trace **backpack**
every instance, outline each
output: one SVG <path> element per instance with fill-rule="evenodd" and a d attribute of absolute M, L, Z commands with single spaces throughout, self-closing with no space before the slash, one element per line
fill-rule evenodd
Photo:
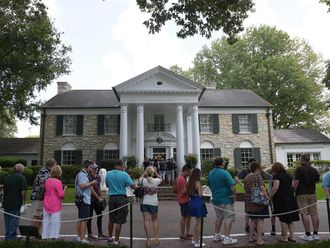
<path fill-rule="evenodd" d="M 173 170 L 174 169 L 173 162 L 171 162 L 171 161 L 167 163 L 167 170 Z"/>
<path fill-rule="evenodd" d="M 166 165 L 165 161 L 160 161 L 159 164 L 159 170 L 162 171 L 166 171 Z"/>

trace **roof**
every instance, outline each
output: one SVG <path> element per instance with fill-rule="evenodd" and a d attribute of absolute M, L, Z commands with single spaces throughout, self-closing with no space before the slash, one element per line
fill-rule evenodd
<path fill-rule="evenodd" d="M 252 91 L 245 89 L 223 89 L 219 90 L 215 89 L 206 89 L 203 95 L 200 100 L 199 105 L 201 107 L 238 107 L 242 108 L 253 107 L 272 107 L 272 105 Z"/>
<path fill-rule="evenodd" d="M 39 150 L 39 138 L 0 138 L 0 155 L 6 155 L 25 154 L 38 154 Z"/>
<path fill-rule="evenodd" d="M 113 90 L 70 90 L 57 95 L 52 98 L 40 107 L 42 108 L 118 108 L 120 104 Z M 199 107 L 238 107 L 242 108 L 253 107 L 272 107 L 272 105 L 256 94 L 252 90 L 232 89 L 219 90 L 213 89 L 206 89 L 200 100 Z"/>
<path fill-rule="evenodd" d="M 275 144 L 297 144 L 314 143 L 312 144 L 319 143 L 330 143 L 330 138 L 329 138 L 318 131 L 313 129 L 274 129 Z"/>
<path fill-rule="evenodd" d="M 114 108 L 119 107 L 119 103 L 116 97 L 114 92 L 111 90 L 71 90 L 64 92 L 57 95 L 52 98 L 39 108 Z"/>

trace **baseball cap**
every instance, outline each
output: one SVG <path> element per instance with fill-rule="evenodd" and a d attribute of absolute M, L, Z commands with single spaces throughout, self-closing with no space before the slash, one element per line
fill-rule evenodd
<path fill-rule="evenodd" d="M 98 167 L 99 166 L 95 163 L 94 163 L 90 166 L 94 169 L 97 169 Z"/>

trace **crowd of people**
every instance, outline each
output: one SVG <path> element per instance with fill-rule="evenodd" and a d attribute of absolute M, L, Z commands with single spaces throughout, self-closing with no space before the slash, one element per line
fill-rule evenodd
<path fill-rule="evenodd" d="M 301 219 L 306 233 L 299 238 L 306 241 L 319 241 L 318 229 L 319 223 L 315 186 L 320 178 L 318 171 L 310 165 L 309 156 L 303 154 L 300 159 L 300 165 L 296 170 L 293 177 L 288 174 L 283 164 L 275 162 L 267 172 L 253 159 L 249 160 L 247 168 L 241 171 L 235 179 L 230 174 L 225 168 L 223 158 L 219 157 L 214 159 L 214 167 L 207 176 L 207 183 L 212 193 L 211 199 L 215 213 L 214 236 L 212 241 L 217 242 L 221 241 L 225 245 L 236 244 L 238 240 L 230 236 L 232 225 L 235 221 L 236 183 L 241 184 L 245 191 L 245 205 L 246 221 L 245 230 L 248 234 L 248 242 L 260 245 L 264 245 L 264 219 L 272 217 L 272 235 L 276 235 L 275 226 L 275 218 L 279 219 L 281 227 L 280 243 L 296 242 L 294 223 Z M 201 180 L 201 170 L 185 165 L 175 181 L 174 172 L 176 165 L 170 160 L 157 159 L 153 161 L 145 160 L 145 169 L 136 185 L 125 170 L 125 166 L 122 160 L 117 160 L 106 174 L 105 181 L 108 191 L 109 216 L 108 229 L 108 236 L 102 233 L 102 214 L 107 204 L 101 193 L 100 187 L 101 179 L 98 173 L 98 167 L 93 161 L 87 160 L 83 162 L 83 167 L 76 176 L 75 180 L 76 198 L 75 202 L 78 210 L 77 235 L 76 242 L 86 243 L 98 239 L 107 239 L 108 245 L 118 245 L 122 226 L 127 221 L 128 207 L 126 188 L 130 187 L 134 189 L 139 186 L 143 188 L 143 196 L 140 202 L 140 208 L 143 218 L 143 224 L 147 238 L 146 246 L 151 248 L 151 226 L 154 234 L 153 238 L 156 245 L 160 244 L 159 236 L 158 205 L 157 187 L 165 180 L 164 173 L 170 176 L 170 182 L 174 184 L 181 215 L 180 224 L 180 240 L 189 240 L 196 247 L 200 247 L 201 218 L 206 217 L 208 213 L 203 196 L 203 186 Z M 54 159 L 49 159 L 44 166 L 38 173 L 34 181 L 31 197 L 32 224 L 38 227 L 42 239 L 58 239 L 60 235 L 62 203 L 66 190 L 60 179 L 62 174 L 61 168 Z M 14 166 L 14 172 L 4 179 L 4 198 L 3 202 L 6 240 L 16 239 L 19 217 L 25 210 L 27 183 L 25 178 L 22 174 L 24 167 L 21 163 Z M 323 175 L 322 185 L 326 196 L 330 198 L 330 171 Z M 97 216 L 97 236 L 93 235 L 91 226 L 93 211 Z M 191 226 L 191 218 L 195 218 L 195 224 L 192 231 Z M 267 188 L 264 179 L 268 177 L 270 187 Z M 173 179 L 171 175 L 171 168 L 173 168 Z M 219 232 L 223 225 L 223 233 Z"/>

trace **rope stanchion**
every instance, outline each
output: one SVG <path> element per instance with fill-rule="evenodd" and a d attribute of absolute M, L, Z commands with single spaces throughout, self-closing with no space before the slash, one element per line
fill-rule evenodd
<path fill-rule="evenodd" d="M 101 214 L 86 218 L 82 219 L 76 219 L 60 221 L 51 221 L 51 223 L 66 223 L 77 222 L 83 220 L 85 221 L 91 219 L 96 218 L 100 216 L 106 215 L 110 213 L 114 212 L 120 209 L 128 206 L 130 204 L 128 203 L 124 205 L 113 210 L 105 212 Z M 23 220 L 39 222 L 43 222 L 43 220 L 37 220 L 29 218 L 24 217 L 17 215 L 9 213 L 0 209 L 0 213 L 3 213 L 10 216 L 19 218 L 19 219 Z"/>
<path fill-rule="evenodd" d="M 130 203 L 130 248 L 133 248 L 133 212 L 132 208 L 133 209 L 132 205 L 134 204 Z"/>
<path fill-rule="evenodd" d="M 201 223 L 200 239 L 200 248 L 204 247 L 203 246 L 203 231 L 204 221 L 203 206 L 202 208 Z"/>
<path fill-rule="evenodd" d="M 327 212 L 328 220 L 329 232 L 330 234 L 330 212 L 329 199 L 330 198 L 326 197 Z"/>

